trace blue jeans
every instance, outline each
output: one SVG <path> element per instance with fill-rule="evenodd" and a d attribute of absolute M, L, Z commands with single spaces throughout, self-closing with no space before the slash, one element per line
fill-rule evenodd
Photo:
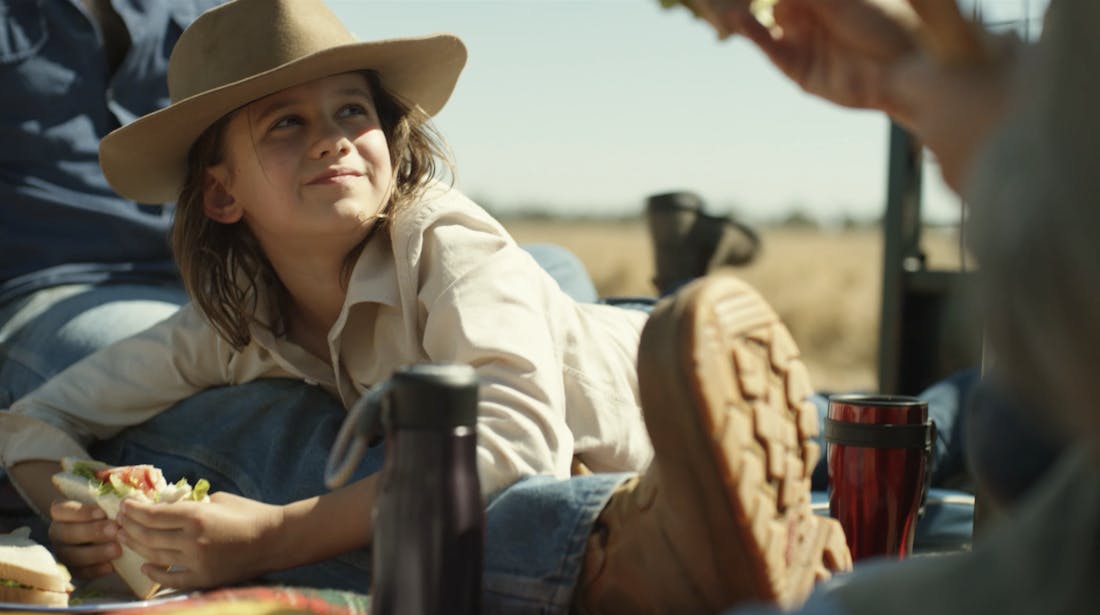
<path fill-rule="evenodd" d="M 575 255 L 559 246 L 552 244 L 522 244 L 522 246 L 534 259 L 558 284 L 563 291 L 579 303 L 595 303 L 599 298 L 597 291 L 584 265 Z"/>
<path fill-rule="evenodd" d="M 98 349 L 143 330 L 175 312 L 188 299 L 182 288 L 162 286 L 114 285 L 69 285 L 45 289 L 0 306 L 0 409 L 5 408 L 74 362 Z"/>

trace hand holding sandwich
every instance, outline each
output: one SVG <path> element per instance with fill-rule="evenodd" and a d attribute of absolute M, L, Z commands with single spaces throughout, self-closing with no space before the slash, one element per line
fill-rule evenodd
<path fill-rule="evenodd" d="M 172 484 L 166 481 L 160 469 L 150 465 L 119 466 L 115 467 L 100 462 L 63 457 L 60 464 L 62 471 L 52 475 L 50 480 L 56 489 L 71 501 L 96 506 L 101 509 L 107 519 L 117 522 L 120 509 L 127 502 L 144 502 L 161 505 L 184 502 L 204 503 L 209 501 L 207 480 L 200 479 L 194 487 L 184 478 Z M 146 559 L 123 544 L 119 556 L 109 561 L 113 568 L 139 599 L 150 599 L 159 589 L 161 584 L 141 572 Z M 63 531 L 51 529 L 51 534 L 60 535 Z M 111 532 L 111 526 L 104 526 L 104 533 Z M 70 503 L 70 511 L 76 505 Z"/>
<path fill-rule="evenodd" d="M 36 509 L 53 515 L 50 536 L 57 556 L 85 578 L 99 576 L 120 565 L 120 559 L 137 560 L 131 576 L 129 564 L 124 567 L 137 587 L 134 591 L 139 597 L 148 595 L 152 586 L 167 585 L 183 589 L 214 587 L 256 577 L 262 573 L 315 563 L 368 545 L 372 530 L 370 514 L 378 485 L 377 476 L 368 477 L 332 492 L 280 505 L 270 505 L 226 493 L 211 493 L 207 502 L 145 503 L 136 498 L 119 501 L 111 514 L 95 503 L 97 496 L 84 485 L 64 502 L 57 501 L 56 474 L 65 468 L 55 462 L 27 461 L 9 468 L 9 473 Z M 118 556 L 123 550 L 133 556 Z M 86 505 L 74 500 L 84 498 Z"/>
<path fill-rule="evenodd" d="M 226 493 L 213 493 L 208 503 L 184 502 L 169 504 L 150 504 L 132 500 L 123 503 L 115 520 L 109 520 L 99 506 L 70 500 L 57 501 L 49 508 L 52 520 L 49 532 L 51 543 L 59 559 L 67 563 L 74 576 L 88 580 L 114 573 L 112 562 L 122 555 L 120 542 L 146 560 L 139 570 L 156 584 L 181 589 L 209 588 L 234 583 L 256 577 L 268 571 L 279 558 L 279 553 L 267 553 L 280 544 L 268 535 L 277 530 L 282 520 L 282 508 L 264 504 Z"/>
<path fill-rule="evenodd" d="M 188 502 L 157 504 L 128 500 L 124 502 L 116 519 L 121 529 L 117 537 L 121 543 L 145 558 L 146 562 L 141 569 L 149 578 L 163 585 L 181 589 L 203 588 L 224 585 L 255 578 L 273 569 L 273 565 L 287 554 L 279 552 L 280 542 L 274 537 L 283 523 L 283 507 L 266 504 L 228 493 L 213 493 L 208 503 Z"/>
<path fill-rule="evenodd" d="M 66 563 L 75 578 L 94 579 L 111 574 L 114 570 L 110 562 L 121 556 L 122 552 L 117 540 L 118 526 L 115 521 L 110 520 L 98 505 L 82 503 L 72 500 L 57 500 L 50 505 L 49 513 L 52 521 L 49 528 L 49 538 L 53 549 L 59 560 Z"/>

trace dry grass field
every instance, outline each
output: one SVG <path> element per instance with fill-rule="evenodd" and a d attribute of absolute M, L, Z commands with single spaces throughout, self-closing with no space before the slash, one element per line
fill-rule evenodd
<path fill-rule="evenodd" d="M 876 387 L 875 370 L 880 303 L 882 236 L 877 230 L 829 231 L 806 229 L 772 229 L 763 231 L 763 253 L 753 264 L 737 271 L 769 300 L 787 324 L 800 347 L 816 387 L 821 390 L 870 390 Z M 652 295 L 653 254 L 643 222 L 508 220 L 504 223 L 520 243 L 547 242 L 569 247 L 585 264 L 602 296 Z M 958 239 L 954 231 L 934 230 L 925 232 L 924 246 L 931 266 L 938 268 L 957 268 L 959 260 Z"/>

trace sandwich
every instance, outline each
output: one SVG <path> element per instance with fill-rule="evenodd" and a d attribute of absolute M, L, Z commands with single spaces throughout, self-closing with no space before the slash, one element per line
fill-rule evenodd
<path fill-rule="evenodd" d="M 753 0 L 750 4 L 750 11 L 753 15 L 761 24 L 767 28 L 772 28 L 776 25 L 773 13 L 773 9 L 778 0 Z"/>
<path fill-rule="evenodd" d="M 52 477 L 53 484 L 65 497 L 85 503 L 98 505 L 112 521 L 116 518 L 123 500 L 131 498 L 148 503 L 168 503 L 188 500 L 203 502 L 208 501 L 209 482 L 202 478 L 192 487 L 186 479 L 181 479 L 175 483 L 167 483 L 160 469 L 150 465 L 121 466 L 113 467 L 101 462 L 65 458 L 61 460 L 62 471 Z M 123 544 L 122 555 L 111 562 L 113 568 L 139 599 L 145 600 L 151 598 L 161 587 L 141 571 L 141 567 L 147 560 Z"/>
<path fill-rule="evenodd" d="M 22 527 L 8 534 L 0 534 L 0 602 L 47 606 L 68 606 L 70 594 L 73 590 L 70 572 L 55 560 L 53 555 L 43 546 L 30 539 L 30 528 Z"/>

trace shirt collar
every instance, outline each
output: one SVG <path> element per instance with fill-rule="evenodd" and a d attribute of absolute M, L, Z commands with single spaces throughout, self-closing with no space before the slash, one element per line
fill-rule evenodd
<path fill-rule="evenodd" d="M 387 229 L 383 229 L 368 241 L 360 255 L 350 278 L 345 306 L 369 302 L 395 306 L 400 303 L 399 287 L 392 246 Z"/>
<path fill-rule="evenodd" d="M 350 309 L 354 305 L 360 303 L 377 303 L 396 307 L 400 302 L 398 278 L 388 232 L 379 232 L 367 242 L 354 267 L 349 282 L 347 295 L 342 311 L 333 327 L 333 331 L 341 331 L 346 323 Z M 260 345 L 279 355 L 280 345 L 271 330 L 254 322 L 251 327 L 252 336 Z M 267 301 L 261 299 L 257 305 L 257 321 L 265 323 L 273 322 Z M 270 290 L 262 287 L 259 291 L 263 298 Z"/>

